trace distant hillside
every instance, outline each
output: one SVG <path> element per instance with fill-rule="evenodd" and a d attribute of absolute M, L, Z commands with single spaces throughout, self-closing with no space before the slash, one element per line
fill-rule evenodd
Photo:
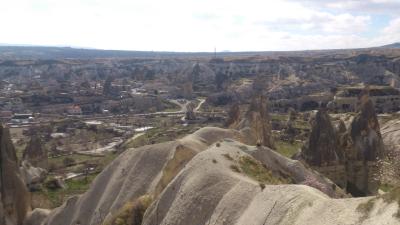
<path fill-rule="evenodd" d="M 400 49 L 400 42 L 397 42 L 395 43 L 390 44 L 386 45 L 380 47 L 382 48 L 393 48 Z"/>
<path fill-rule="evenodd" d="M 161 56 L 175 56 L 179 53 L 169 52 L 133 51 L 107 50 L 89 49 L 83 49 L 67 47 L 50 47 L 28 46 L 5 46 L 0 46 L 0 59 L 51 59 L 72 58 L 76 59 L 95 58 L 121 58 L 144 57 L 149 57 L 153 58 Z M 179 55 L 183 55 L 180 52 Z"/>
<path fill-rule="evenodd" d="M 19 45 L 15 46 L 0 44 L 0 60 L 24 60 L 47 59 L 82 59 L 105 58 L 150 58 L 154 59 L 161 58 L 205 58 L 210 59 L 215 57 L 214 52 L 166 52 L 144 51 L 105 50 L 97 49 L 90 49 L 66 47 L 32 46 L 23 46 Z M 393 54 L 397 56 L 400 54 L 400 43 L 393 44 L 374 48 L 348 49 L 312 50 L 296 51 L 263 51 L 241 52 L 217 52 L 216 55 L 219 58 L 236 58 L 249 57 L 263 59 L 268 58 L 291 57 L 336 57 L 351 57 L 360 54 Z"/>

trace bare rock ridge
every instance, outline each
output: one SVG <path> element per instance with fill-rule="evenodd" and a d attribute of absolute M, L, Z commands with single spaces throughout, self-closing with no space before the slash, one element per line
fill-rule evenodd
<path fill-rule="evenodd" d="M 336 224 L 340 225 L 361 224 L 398 224 L 398 220 L 391 214 L 397 211 L 396 204 L 378 204 L 374 206 L 382 213 L 372 213 L 364 217 L 358 210 L 359 206 L 364 204 L 373 198 L 332 199 L 316 189 L 301 185 L 290 185 L 284 184 L 260 186 L 258 182 L 248 178 L 244 172 L 240 173 L 235 172 L 230 169 L 232 162 L 223 155 L 231 153 L 234 160 L 249 157 L 245 152 L 240 151 L 245 145 L 235 142 L 222 142 L 220 147 L 213 147 L 200 153 L 189 162 L 184 169 L 166 188 L 160 196 L 150 206 L 145 213 L 142 225 L 148 225 L 159 224 L 163 225 L 172 224 L 176 225 L 197 224 L 225 224 L 244 225 L 283 224 Z M 252 147 L 248 147 L 248 152 L 257 151 Z M 214 159 L 218 163 L 213 163 Z"/>
<path fill-rule="evenodd" d="M 30 196 L 19 170 L 18 162 L 14 147 L 11 141 L 8 129 L 0 126 L 0 224 L 9 225 L 21 225 L 30 209 Z"/>
<path fill-rule="evenodd" d="M 145 146 L 135 149 L 130 149 L 123 153 L 108 166 L 93 182 L 91 187 L 86 193 L 79 197 L 72 198 L 59 208 L 53 211 L 44 224 L 50 225 L 73 225 L 77 224 L 96 225 L 111 219 L 124 204 L 139 198 L 145 195 L 154 195 L 161 192 L 165 187 L 186 164 L 195 155 L 217 141 L 221 138 L 234 138 L 238 133 L 232 130 L 228 131 L 216 128 L 204 128 L 180 140 L 158 144 Z"/>
<path fill-rule="evenodd" d="M 327 179 L 295 160 L 289 159 L 266 147 L 260 146 L 251 146 L 238 142 L 241 138 L 238 131 L 207 127 L 176 141 L 146 146 L 135 149 L 130 149 L 123 153 L 97 177 L 88 191 L 81 196 L 72 198 L 51 213 L 43 222 L 33 223 L 33 225 L 74 225 L 79 224 L 92 225 L 96 224 L 109 225 L 113 224 L 150 225 L 160 224 L 164 225 L 213 224 L 257 225 L 270 224 L 325 224 L 398 224 L 398 219 L 392 216 L 398 209 L 397 203 L 379 201 L 373 206 L 378 209 L 365 214 L 359 211 L 360 205 L 366 204 L 374 197 L 334 199 L 328 196 L 339 197 L 341 189 Z"/>
<path fill-rule="evenodd" d="M 354 196 L 363 196 L 376 194 L 379 186 L 379 176 L 378 178 L 379 165 L 378 161 L 383 157 L 385 151 L 378 121 L 372 101 L 368 98 L 368 94 L 364 93 L 360 99 L 360 103 L 359 110 L 347 130 L 343 121 L 339 121 L 339 127 L 335 130 L 326 109 L 320 109 L 316 115 L 315 119 L 312 123 L 312 130 L 307 144 L 303 147 L 301 155 L 305 162 L 332 180 L 341 187 L 344 188 Z"/>
<path fill-rule="evenodd" d="M 90 189 L 82 196 L 71 198 L 60 207 L 52 211 L 49 217 L 44 221 L 43 225 L 112 224 L 122 215 L 121 210 L 130 209 L 137 204 L 143 204 L 151 199 L 150 211 L 145 213 L 143 219 L 143 224 L 193 224 L 188 222 L 193 215 L 206 216 L 194 224 L 207 224 L 203 219 L 209 218 L 218 203 L 225 204 L 222 195 L 232 189 L 229 202 L 233 204 L 232 209 L 238 204 L 243 204 L 241 209 L 246 208 L 246 204 L 252 201 L 246 197 L 253 196 L 261 191 L 263 186 L 269 190 L 269 184 L 283 183 L 293 183 L 304 184 L 317 188 L 326 194 L 317 191 L 321 196 L 341 197 L 345 194 L 328 179 L 308 169 L 302 163 L 287 158 L 266 147 L 255 147 L 246 145 L 236 141 L 242 139 L 240 133 L 234 130 L 207 127 L 176 141 L 146 146 L 135 149 L 129 149 L 112 162 L 94 181 Z M 192 196 L 198 200 L 190 198 L 182 205 L 172 203 L 180 200 L 176 199 L 179 188 L 187 196 Z M 172 222 L 166 215 L 169 208 L 173 210 L 185 210 L 186 215 L 175 215 Z M 252 171 L 265 171 L 264 178 L 260 180 L 252 175 L 248 168 Z M 240 218 L 239 214 L 233 218 Z M 223 224 L 220 220 L 217 224 Z M 238 187 L 233 189 L 233 185 Z"/>

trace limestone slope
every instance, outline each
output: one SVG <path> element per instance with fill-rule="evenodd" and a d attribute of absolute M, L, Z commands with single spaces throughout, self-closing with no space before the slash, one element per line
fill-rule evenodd
<path fill-rule="evenodd" d="M 329 180 L 314 171 L 307 168 L 298 161 L 289 159 L 266 147 L 249 146 L 237 141 L 242 139 L 238 131 L 210 127 L 201 129 L 194 133 L 176 141 L 130 149 L 123 153 L 106 168 L 93 182 L 90 189 L 83 195 L 69 199 L 64 205 L 52 211 L 44 221 L 32 225 L 79 225 L 119 224 L 132 215 L 136 222 L 128 221 L 122 224 L 138 225 L 179 224 L 185 225 L 192 224 L 236 224 L 240 225 L 285 224 L 378 224 L 383 221 L 387 224 L 398 224 L 400 220 L 392 216 L 398 209 L 397 205 L 377 201 L 369 211 L 360 212 L 356 209 L 361 205 L 368 202 L 371 198 L 344 199 L 334 199 L 345 196 L 343 192 Z M 134 203 L 144 199 L 149 202 L 149 208 L 135 205 Z M 130 209 L 123 212 L 124 207 Z"/>
<path fill-rule="evenodd" d="M 232 164 L 242 157 L 250 157 L 246 152 L 264 151 L 235 142 L 225 141 L 219 145 L 208 149 L 196 155 L 166 188 L 159 197 L 147 210 L 142 225 L 164 224 L 184 225 L 191 224 L 222 224 L 249 225 L 278 224 L 342 224 L 399 224 L 400 220 L 392 215 L 396 213 L 398 209 L 397 203 L 389 204 L 377 202 L 369 212 L 360 210 L 361 206 L 372 198 L 333 199 L 313 188 L 302 185 L 266 185 L 263 189 L 261 184 L 243 171 L 238 172 L 232 169 Z M 230 154 L 232 159 L 227 158 L 225 154 Z"/>
<path fill-rule="evenodd" d="M 222 138 L 234 138 L 235 132 L 231 130 L 226 130 L 218 128 L 204 128 L 178 141 L 170 142 L 146 146 L 136 149 L 131 149 L 123 153 L 116 159 L 100 174 L 96 178 L 87 192 L 81 196 L 71 198 L 60 207 L 54 210 L 43 224 L 52 225 L 73 225 L 77 224 L 86 225 L 96 225 L 101 223 L 109 218 L 120 208 L 127 202 L 149 193 L 159 193 L 190 159 L 199 152 L 205 149 L 214 142 Z"/>

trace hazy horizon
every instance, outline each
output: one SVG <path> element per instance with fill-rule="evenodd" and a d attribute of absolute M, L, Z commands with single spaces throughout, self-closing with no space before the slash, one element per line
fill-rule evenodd
<path fill-rule="evenodd" d="M 334 49 L 330 48 L 322 49 L 309 49 L 287 50 L 258 50 L 250 51 L 252 50 L 246 51 L 247 50 L 242 51 L 238 51 L 222 50 L 215 49 L 215 51 L 179 51 L 169 50 L 165 51 L 147 50 L 124 49 L 107 49 L 87 47 L 78 46 L 56 45 L 50 46 L 52 45 L 43 45 L 21 44 L 16 44 L 0 43 L 0 47 L 33 47 L 42 48 L 40 47 L 47 48 L 68 48 L 80 50 L 87 50 L 110 51 L 125 51 L 130 52 L 128 51 L 136 52 L 134 51 L 141 52 L 158 52 L 163 53 L 161 52 L 182 53 L 208 53 L 213 54 L 214 52 L 221 53 L 243 53 L 250 52 L 248 53 L 255 52 L 253 53 L 262 52 L 291 52 L 314 51 L 325 51 L 346 50 L 361 49 L 365 49 L 379 47 L 383 47 L 387 45 L 400 44 L 400 42 L 396 42 L 392 43 L 388 43 L 380 46 L 370 46 L 358 48 L 351 48 L 353 47 L 346 48 Z"/>
<path fill-rule="evenodd" d="M 198 52 L 213 52 L 215 47 L 218 52 L 279 51 L 316 50 L 365 48 L 386 45 L 400 41 L 400 0 L 330 0 L 326 1 L 308 0 L 279 0 L 271 1 L 251 0 L 244 2 L 223 0 L 217 2 L 209 0 L 200 1 L 190 0 L 185 1 L 173 0 L 167 2 L 158 0 L 140 1 L 116 0 L 112 1 L 96 0 L 75 0 L 65 1 L 43 0 L 3 0 L 0 4 L 0 43 L 13 46 L 35 46 L 66 47 L 107 50 L 144 51 Z"/>

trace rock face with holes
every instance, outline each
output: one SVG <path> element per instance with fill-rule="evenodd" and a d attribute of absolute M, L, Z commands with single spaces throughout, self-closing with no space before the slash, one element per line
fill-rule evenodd
<path fill-rule="evenodd" d="M 46 170 L 48 169 L 48 159 L 47 150 L 42 143 L 42 142 L 39 136 L 35 135 L 33 135 L 30 141 L 24 151 L 23 155 L 23 159 L 29 162 L 32 166 L 37 167 L 39 167 Z"/>
<path fill-rule="evenodd" d="M 30 209 L 30 196 L 22 177 L 19 169 L 18 162 L 14 147 L 11 141 L 8 129 L 0 126 L 0 224 L 9 225 L 21 225 Z"/>

